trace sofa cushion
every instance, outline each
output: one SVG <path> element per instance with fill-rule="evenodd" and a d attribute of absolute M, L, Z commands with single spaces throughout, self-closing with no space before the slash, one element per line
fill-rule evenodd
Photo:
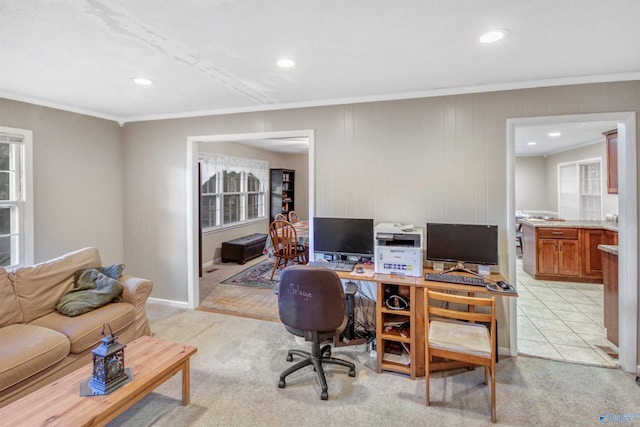
<path fill-rule="evenodd" d="M 13 282 L 23 318 L 23 322 L 28 323 L 37 318 L 55 311 L 55 307 L 62 295 L 72 288 L 74 275 L 77 270 L 85 268 L 103 266 L 97 248 L 85 248 L 45 262 L 25 267 L 20 267 L 8 275 Z"/>
<path fill-rule="evenodd" d="M 62 360 L 68 355 L 70 347 L 69 340 L 61 333 L 40 326 L 20 324 L 14 324 L 0 328 L 0 343 L 2 343 L 2 356 L 0 360 L 0 390 L 5 389 L 53 365 Z"/>
<path fill-rule="evenodd" d="M 22 322 L 22 316 L 19 307 L 17 297 L 15 293 L 13 285 L 8 277 L 7 272 L 4 268 L 0 267 L 0 328 L 12 324 Z"/>
<path fill-rule="evenodd" d="M 72 317 L 67 316 L 58 312 L 53 312 L 37 319 L 29 324 L 36 325 L 45 327 L 61 333 L 67 337 L 71 344 L 70 353 L 80 353 L 88 349 L 96 347 L 102 339 L 102 329 L 104 323 L 108 323 L 115 336 L 122 330 L 133 323 L 135 319 L 135 309 L 130 303 L 112 303 L 78 316 Z"/>

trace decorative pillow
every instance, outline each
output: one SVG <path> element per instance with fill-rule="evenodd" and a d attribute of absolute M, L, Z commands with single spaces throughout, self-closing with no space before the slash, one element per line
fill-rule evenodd
<path fill-rule="evenodd" d="M 94 269 L 99 271 L 99 272 L 104 274 L 110 278 L 120 281 L 125 265 L 123 264 L 114 264 L 110 266 L 100 267 L 93 267 L 89 269 Z M 80 269 L 74 273 L 74 286 L 77 286 L 78 278 L 82 273 L 88 269 L 84 269 Z"/>
<path fill-rule="evenodd" d="M 117 280 L 101 272 L 99 268 L 81 270 L 77 275 L 75 281 L 75 288 L 64 294 L 57 304 L 56 309 L 60 312 L 69 316 L 75 316 L 83 314 L 105 305 L 111 302 L 118 302 L 123 289 L 122 284 Z"/>

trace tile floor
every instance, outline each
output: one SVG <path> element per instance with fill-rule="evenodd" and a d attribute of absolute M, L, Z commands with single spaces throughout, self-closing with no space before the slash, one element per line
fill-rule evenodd
<path fill-rule="evenodd" d="M 617 361 L 597 346 L 607 347 L 617 352 L 617 348 L 606 339 L 606 332 L 603 325 L 603 292 L 601 284 L 592 284 L 535 280 L 522 270 L 522 262 L 517 260 L 517 288 L 519 296 L 517 303 L 518 349 L 518 353 L 545 358 L 584 364 L 611 367 L 617 367 Z"/>

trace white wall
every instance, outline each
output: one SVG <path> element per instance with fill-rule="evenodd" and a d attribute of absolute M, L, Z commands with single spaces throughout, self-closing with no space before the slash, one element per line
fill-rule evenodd
<path fill-rule="evenodd" d="M 515 204 L 516 210 L 529 211 L 553 211 L 548 203 L 548 192 L 551 191 L 547 182 L 546 167 L 546 159 L 542 156 L 515 157 Z M 554 190 L 556 194 L 558 190 Z"/>
<path fill-rule="evenodd" d="M 118 124 L 111 121 L 10 100 L 0 99 L 0 125 L 33 130 L 35 261 L 40 262 L 86 246 L 98 247 L 104 264 L 123 262 L 123 183 L 122 130 Z"/>

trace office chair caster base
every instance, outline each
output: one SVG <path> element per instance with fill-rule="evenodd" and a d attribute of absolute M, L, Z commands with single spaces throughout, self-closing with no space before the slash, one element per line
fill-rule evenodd
<path fill-rule="evenodd" d="M 322 392 L 321 393 L 321 400 L 328 400 L 328 392 L 324 391 Z"/>
<path fill-rule="evenodd" d="M 281 380 L 283 379 L 279 380 L 278 385 L 279 388 L 284 388 L 286 387 L 286 383 L 285 380 Z"/>
<path fill-rule="evenodd" d="M 320 352 L 322 356 L 327 357 L 331 357 L 332 352 L 331 351 L 331 345 L 325 345 L 321 350 Z"/>
<path fill-rule="evenodd" d="M 293 356 L 290 354 L 288 354 L 286 358 L 286 359 L 288 362 L 292 362 L 293 360 Z"/>
<path fill-rule="evenodd" d="M 355 377 L 356 375 L 356 371 L 354 370 L 349 370 L 349 374 L 348 372 L 349 377 Z"/>

